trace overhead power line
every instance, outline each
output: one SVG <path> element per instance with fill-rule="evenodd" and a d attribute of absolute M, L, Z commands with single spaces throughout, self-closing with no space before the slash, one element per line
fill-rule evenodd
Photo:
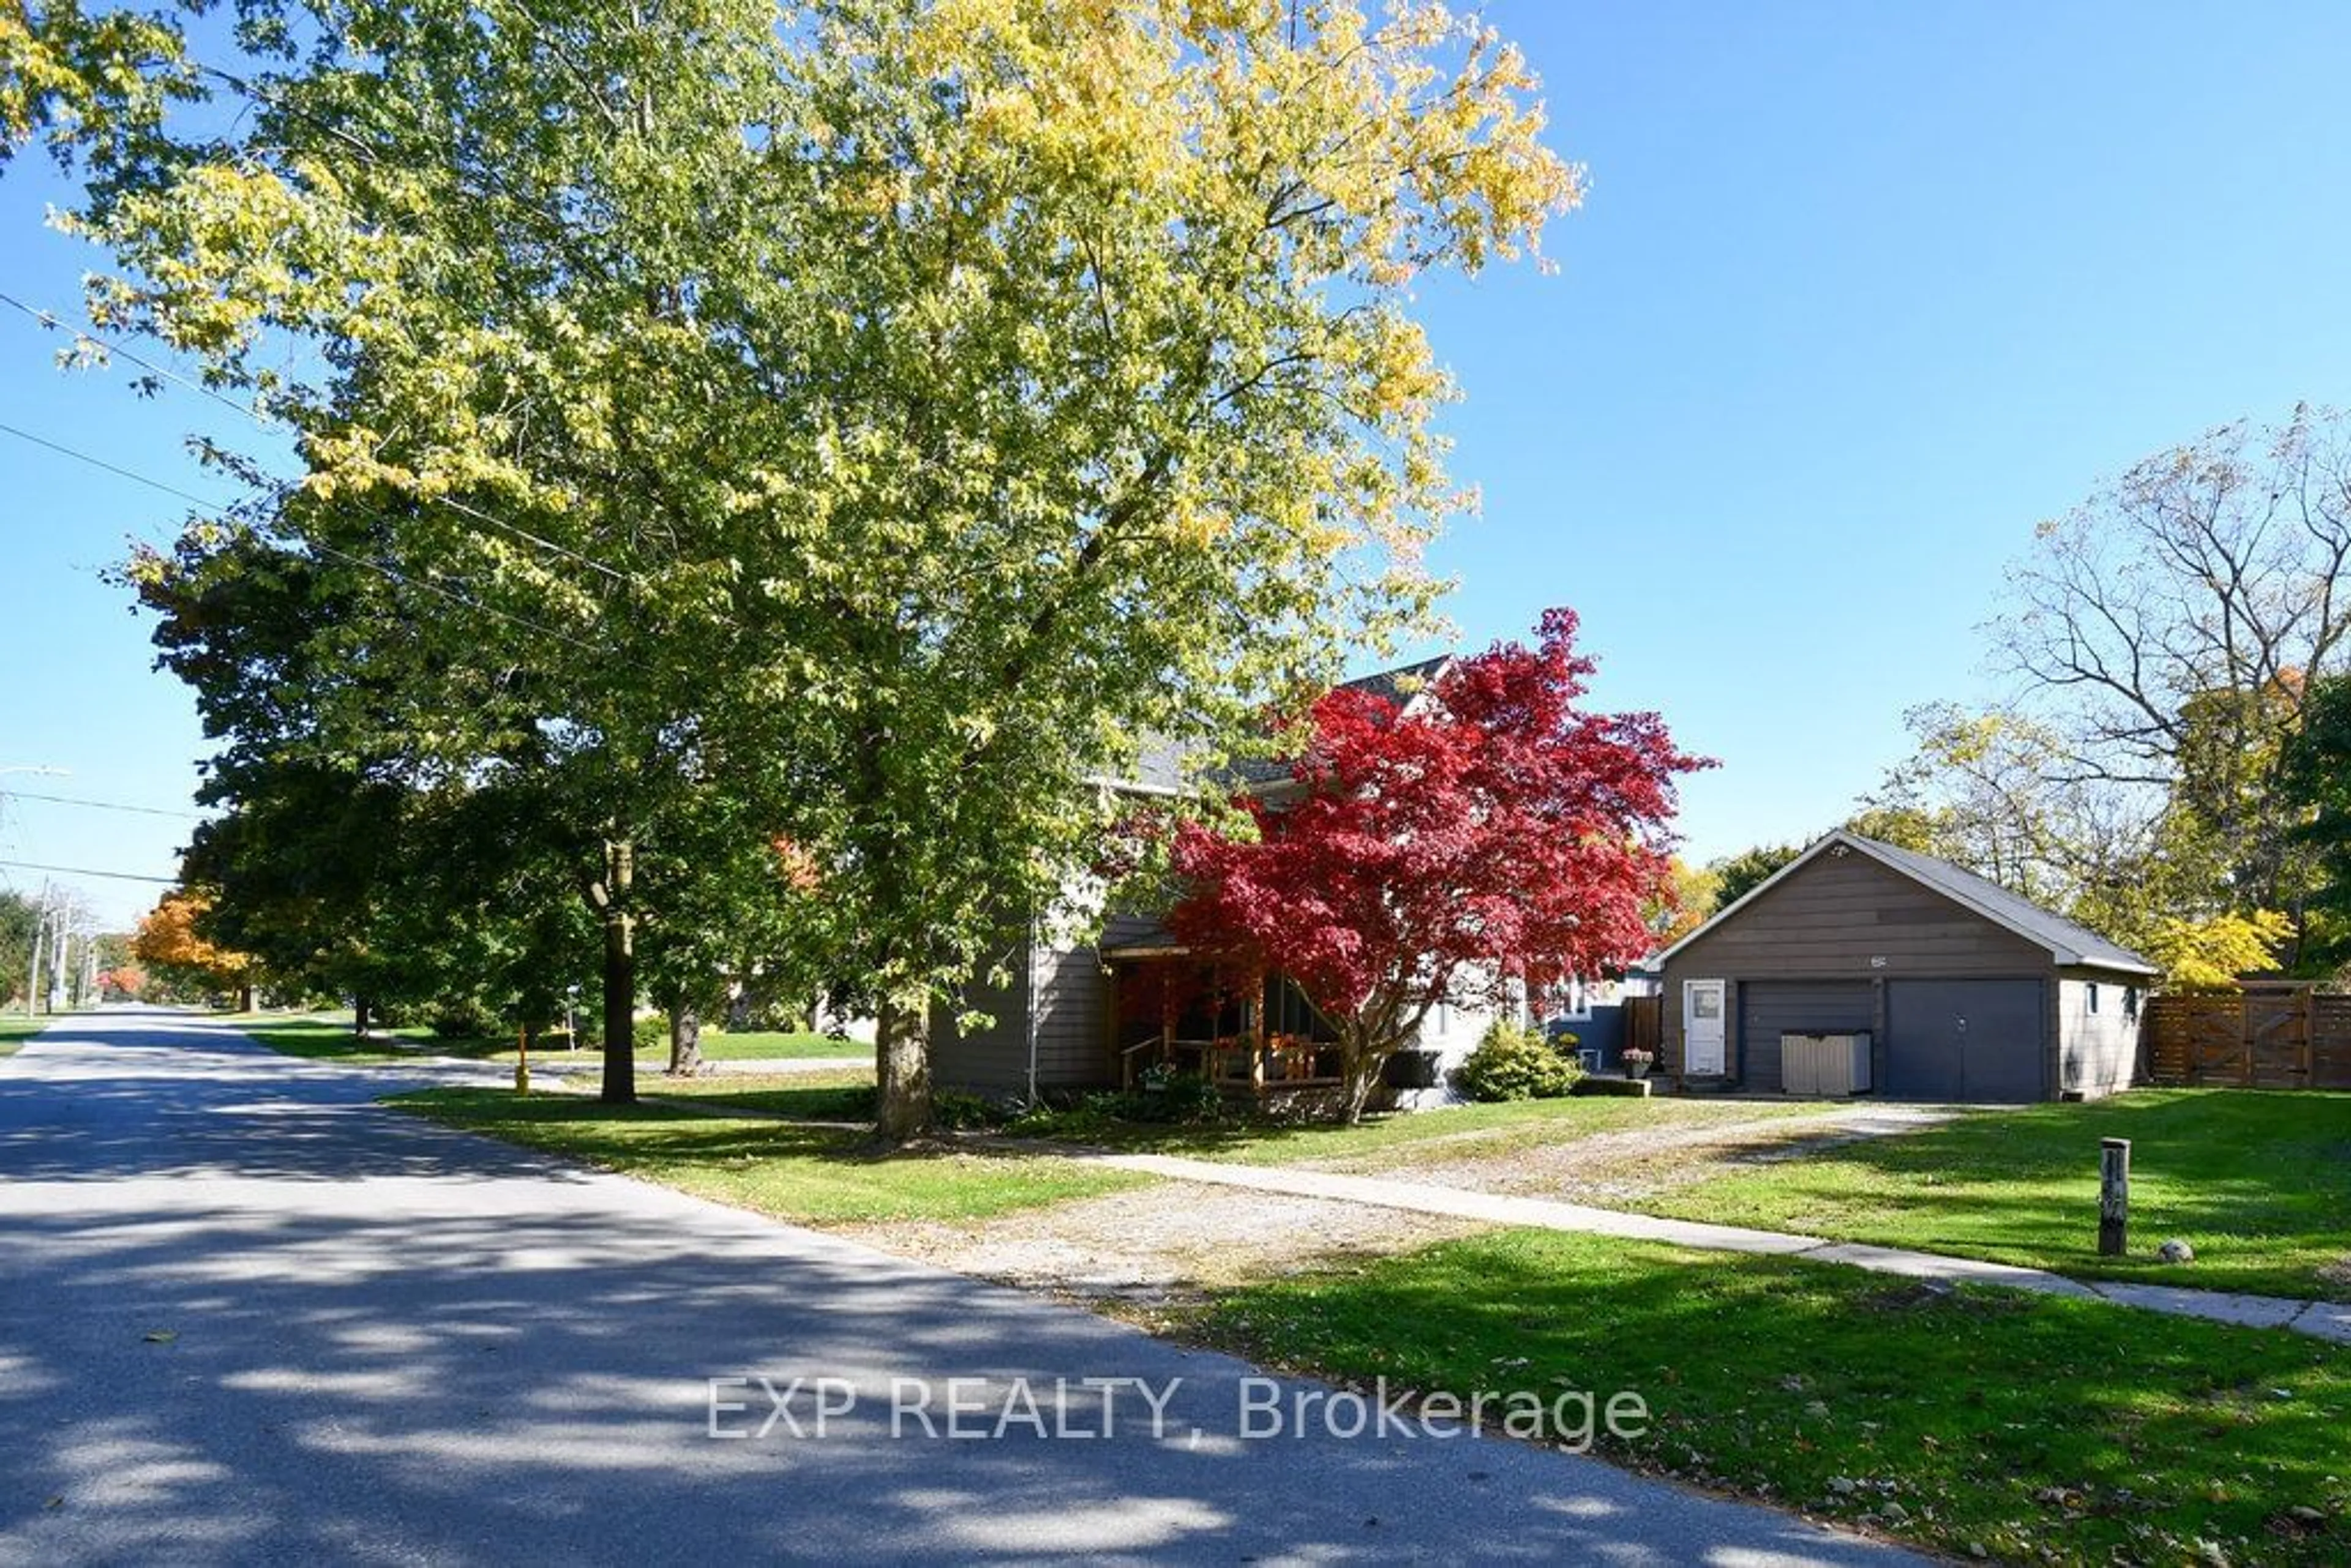
<path fill-rule="evenodd" d="M 396 584 L 427 592 L 450 602 L 495 617 L 557 642 L 585 648 L 566 633 L 422 580 L 413 578 L 380 562 L 303 538 L 296 541 L 317 553 L 373 572 Z M 225 506 L 169 484 L 142 475 L 78 449 L 0 422 L 0 432 L 210 509 L 225 510 Z"/>
<path fill-rule="evenodd" d="M 88 868 L 68 867 L 10 860 L 0 860 L 0 866 L 61 875 L 83 876 L 169 885 L 175 885 L 179 879 Z"/>
<path fill-rule="evenodd" d="M 190 810 L 156 808 L 123 803 L 55 795 L 0 788 L 0 798 L 15 800 L 35 800 L 49 803 L 159 817 L 201 820 L 204 813 Z"/>
<path fill-rule="evenodd" d="M 161 364 L 94 332 L 70 324 L 56 313 L 31 305 L 1 290 L 0 301 L 24 314 L 46 329 L 66 329 L 128 361 L 225 406 L 264 428 L 296 429 L 287 421 L 235 399 L 166 365 Z M 497 528 L 545 550 L 588 568 L 625 585 L 633 583 L 633 578 L 613 567 L 452 497 L 434 496 L 423 499 Z"/>
<path fill-rule="evenodd" d="M 104 459 L 1 422 L 0 432 L 89 465 L 124 478 L 208 509 L 226 510 L 225 504 L 201 497 L 178 486 L 144 476 Z"/>

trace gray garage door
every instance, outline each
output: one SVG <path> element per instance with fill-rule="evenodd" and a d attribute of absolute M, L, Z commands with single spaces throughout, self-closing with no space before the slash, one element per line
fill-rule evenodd
<path fill-rule="evenodd" d="M 2037 980 L 1897 980 L 1887 983 L 1884 1091 L 1899 1098 L 2019 1103 L 2043 1099 L 2046 1023 L 2043 983 Z"/>
<path fill-rule="evenodd" d="M 1740 985 L 1741 1084 L 1752 1092 L 1778 1092 L 1782 1087 L 1780 1037 L 1782 1032 L 1860 1032 L 1874 1028 L 1874 998 L 1869 982 L 1747 981 Z"/>

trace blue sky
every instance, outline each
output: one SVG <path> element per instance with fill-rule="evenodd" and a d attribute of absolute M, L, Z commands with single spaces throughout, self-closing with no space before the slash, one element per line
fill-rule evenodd
<path fill-rule="evenodd" d="M 2032 531 L 2137 458 L 2235 418 L 2280 419 L 2296 402 L 2350 402 L 2351 118 L 2338 110 L 2351 8 L 2336 5 L 1500 4 L 1491 13 L 1544 75 L 1556 148 L 1590 167 L 1590 201 L 1550 236 L 1555 277 L 1516 267 L 1424 287 L 1425 318 L 1468 397 L 1448 417 L 1459 476 L 1483 486 L 1485 507 L 1437 550 L 1464 645 L 1527 633 L 1544 605 L 1573 604 L 1603 665 L 1598 702 L 1664 711 L 1684 744 L 1723 762 L 1686 787 L 1684 829 L 1698 859 L 1825 829 L 1906 750 L 1898 716 L 1915 702 L 1986 695 L 1977 625 L 1995 610 L 2003 564 L 2029 548 Z M 0 763 L 65 766 L 70 779 L 0 778 L 8 787 L 164 808 L 183 804 L 203 745 L 185 694 L 151 669 L 144 627 L 97 575 L 131 535 L 167 536 L 183 504 L 0 435 Z M 184 392 L 141 403 L 122 373 L 59 375 L 39 334 L 0 306 L 0 420 L 206 495 L 221 493 L 182 453 L 189 429 L 255 435 Z M 186 822 L 12 799 L 0 811 L 0 857 L 169 876 Z M 58 189 L 37 159 L 0 175 L 0 289 L 42 306 L 70 306 L 88 256 L 39 226 Z M 83 882 L 95 904 L 120 924 L 152 900 L 139 883 Z"/>

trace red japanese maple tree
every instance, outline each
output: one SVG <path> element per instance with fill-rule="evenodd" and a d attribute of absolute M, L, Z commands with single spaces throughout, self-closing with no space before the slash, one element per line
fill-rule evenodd
<path fill-rule="evenodd" d="M 1595 664 L 1573 649 L 1578 618 L 1563 607 L 1542 616 L 1536 647 L 1507 643 L 1448 664 L 1411 708 L 1357 688 L 1333 690 L 1311 709 L 1290 767 L 1291 784 L 1243 798 L 1254 837 L 1189 822 L 1179 830 L 1172 860 L 1188 890 L 1170 915 L 1172 929 L 1196 950 L 1290 977 L 1336 1029 L 1345 1079 L 1344 1116 L 1358 1119 L 1382 1065 L 1441 1003 L 1494 1009 L 1638 957 L 1652 941 L 1643 911 L 1674 897 L 1669 859 L 1677 775 L 1711 764 L 1677 750 L 1656 714 L 1591 714 L 1577 708 Z"/>

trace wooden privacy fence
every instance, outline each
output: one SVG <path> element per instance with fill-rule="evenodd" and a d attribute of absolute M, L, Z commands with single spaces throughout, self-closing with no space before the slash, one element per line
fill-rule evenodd
<path fill-rule="evenodd" d="M 2165 1084 L 2215 1084 L 2265 1088 L 2351 1089 L 2351 996 L 2325 995 L 2300 988 L 2236 994 L 2158 996 L 2147 1001 L 2142 1020 L 2142 1049 L 2151 1080 Z"/>
<path fill-rule="evenodd" d="M 1661 1058 L 1663 1006 L 1663 997 L 1633 997 L 1625 999 L 1623 1009 L 1625 1029 L 1622 1050 L 1645 1050 L 1655 1058 Z"/>

